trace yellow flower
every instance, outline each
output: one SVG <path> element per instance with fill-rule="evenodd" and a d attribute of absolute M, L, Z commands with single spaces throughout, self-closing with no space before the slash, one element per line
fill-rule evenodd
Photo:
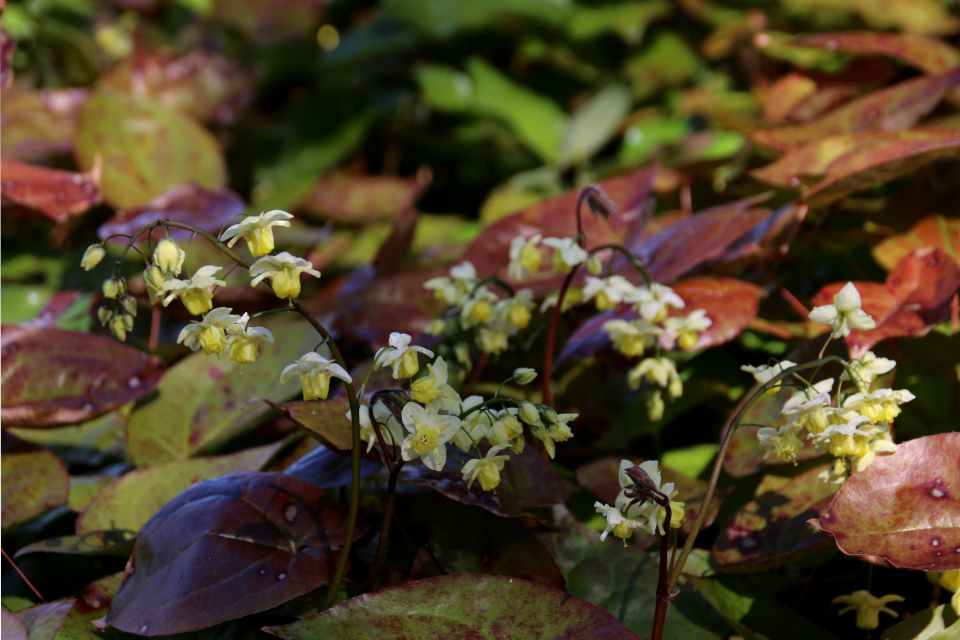
<path fill-rule="evenodd" d="M 495 310 L 498 323 L 503 324 L 508 324 L 517 329 L 523 329 L 528 325 L 532 317 L 531 311 L 534 307 L 532 290 L 524 289 L 517 292 L 513 297 L 502 300 L 497 303 Z"/>
<path fill-rule="evenodd" d="M 171 301 L 180 297 L 187 311 L 193 315 L 201 315 L 212 309 L 212 294 L 209 290 L 209 286 L 225 286 L 226 283 L 213 277 L 222 267 L 208 265 L 197 270 L 193 277 L 187 280 L 169 279 L 164 282 L 161 293 L 168 293 L 163 302 L 163 306 L 168 306 Z"/>
<path fill-rule="evenodd" d="M 480 287 L 461 300 L 460 318 L 461 326 L 465 329 L 484 323 L 489 320 L 494 316 L 494 308 L 493 303 L 496 299 L 495 295 L 485 287 Z"/>
<path fill-rule="evenodd" d="M 895 594 L 891 594 L 878 598 L 872 595 L 866 590 L 858 590 L 849 595 L 842 595 L 835 597 L 831 602 L 850 605 L 837 612 L 841 615 L 849 611 L 856 611 L 857 615 L 856 620 L 857 627 L 861 629 L 876 629 L 879 625 L 879 613 L 886 613 L 895 617 L 900 614 L 884 605 L 893 602 L 905 601 L 903 597 Z"/>
<path fill-rule="evenodd" d="M 498 355 L 507 348 L 509 339 L 509 332 L 503 330 L 499 327 L 493 327 L 483 326 L 478 329 L 476 339 L 477 345 L 483 352 Z"/>
<path fill-rule="evenodd" d="M 81 261 L 81 266 L 85 271 L 89 271 L 96 267 L 102 260 L 106 254 L 104 247 L 100 244 L 94 244 L 89 246 L 85 251 Z"/>
<path fill-rule="evenodd" d="M 661 391 L 658 389 L 654 389 L 647 398 L 646 403 L 648 414 L 648 419 L 654 422 L 662 419 L 665 411 L 665 404 L 663 400 Z"/>
<path fill-rule="evenodd" d="M 518 409 L 514 408 L 509 408 L 501 410 L 497 414 L 497 418 L 490 429 L 488 439 L 492 445 L 508 445 L 517 455 L 521 454 L 525 444 L 522 424 L 518 418 Z"/>
<path fill-rule="evenodd" d="M 777 429 L 766 427 L 760 429 L 757 434 L 760 444 L 766 449 L 765 458 L 772 452 L 776 452 L 777 456 L 782 460 L 796 462 L 796 455 L 804 447 L 803 443 L 797 436 L 797 428 L 789 423 Z"/>
<path fill-rule="evenodd" d="M 879 389 L 869 394 L 857 393 L 850 396 L 843 402 L 843 409 L 856 411 L 872 421 L 878 421 L 890 423 L 901 413 L 900 404 L 914 400 L 915 396 L 908 390 Z"/>
<path fill-rule="evenodd" d="M 505 455 L 501 456 L 495 455 L 508 446 L 498 445 L 490 448 L 483 459 L 472 459 L 467 462 L 462 469 L 463 479 L 468 482 L 467 489 L 471 487 L 473 481 L 479 479 L 483 491 L 493 491 L 500 483 L 500 473 L 509 457 Z"/>
<path fill-rule="evenodd" d="M 532 424 L 531 434 L 542 441 L 551 459 L 555 458 L 555 443 L 565 441 L 573 437 L 572 431 L 567 424 L 578 416 L 578 414 L 558 414 L 552 409 L 548 409 L 545 413 L 545 423 Z"/>
<path fill-rule="evenodd" d="M 256 261 L 250 268 L 249 273 L 253 277 L 250 285 L 255 286 L 266 278 L 271 278 L 272 289 L 277 297 L 283 299 L 291 297 L 296 298 L 301 291 L 300 274 L 304 272 L 317 278 L 322 274 L 318 271 L 312 268 L 312 263 L 304 259 L 295 257 L 286 251 L 274 256 L 265 256 Z"/>
<path fill-rule="evenodd" d="M 670 332 L 676 334 L 677 342 L 682 350 L 687 350 L 693 349 L 699 341 L 700 334 L 712 325 L 712 320 L 706 317 L 706 311 L 702 309 L 698 309 L 686 316 L 665 318 L 664 322 L 666 329 Z"/>
<path fill-rule="evenodd" d="M 867 418 L 854 412 L 850 412 L 842 415 L 839 419 L 845 421 L 836 424 L 832 424 L 817 437 L 818 441 L 829 442 L 831 454 L 837 457 L 847 456 L 860 457 L 865 456 L 870 452 L 869 439 L 880 430 L 869 423 L 861 429 L 861 424 L 870 422 Z"/>
<path fill-rule="evenodd" d="M 117 299 L 126 294 L 126 288 L 125 279 L 112 277 L 102 282 L 102 292 L 105 298 L 112 299 Z"/>
<path fill-rule="evenodd" d="M 522 236 L 515 236 L 511 242 L 509 253 L 510 262 L 508 268 L 508 276 L 513 280 L 521 280 L 527 276 L 538 271 L 542 263 L 542 252 L 536 247 L 543 236 L 539 234 L 527 239 Z"/>
<path fill-rule="evenodd" d="M 165 283 L 165 279 L 162 270 L 155 265 L 150 265 L 143 271 L 143 277 L 148 294 L 151 300 L 155 303 L 163 289 Z"/>
<path fill-rule="evenodd" d="M 183 328 L 178 338 L 177 343 L 183 343 L 194 351 L 202 348 L 206 355 L 220 352 L 227 346 L 226 327 L 240 320 L 240 316 L 231 314 L 232 309 L 222 307 L 210 311 L 199 321 L 193 321 Z"/>
<path fill-rule="evenodd" d="M 637 357 L 642 356 L 646 348 L 651 345 L 656 335 L 662 334 L 662 329 L 649 321 L 641 318 L 630 322 L 618 319 L 605 322 L 604 329 L 612 341 L 615 349 L 627 357 Z"/>
<path fill-rule="evenodd" d="M 229 358 L 233 361 L 240 363 L 250 363 L 255 362 L 258 356 L 259 341 L 264 340 L 271 343 L 275 342 L 269 330 L 263 327 L 248 327 L 249 317 L 245 312 L 237 321 L 226 328 L 227 338 L 227 345 L 229 349 Z"/>
<path fill-rule="evenodd" d="M 617 508 L 603 504 L 598 501 L 594 503 L 596 511 L 604 516 L 606 520 L 606 526 L 604 530 L 601 534 L 601 540 L 605 540 L 608 534 L 612 531 L 615 537 L 621 538 L 624 542 L 624 546 L 627 547 L 626 540 L 633 535 L 633 530 L 644 527 L 644 523 L 640 519 L 628 517 Z"/>
<path fill-rule="evenodd" d="M 401 445 L 402 460 L 409 461 L 419 456 L 426 467 L 435 471 L 443 470 L 446 459 L 446 443 L 450 441 L 461 428 L 461 420 L 457 417 L 449 415 L 440 415 L 436 406 L 425 408 L 413 401 L 405 405 L 402 412 L 403 423 L 409 433 Z"/>
<path fill-rule="evenodd" d="M 789 421 L 796 429 L 806 428 L 812 435 L 818 435 L 827 429 L 830 424 L 831 417 L 841 410 L 831 406 L 832 402 L 829 392 L 832 388 L 833 379 L 826 379 L 812 387 L 796 393 L 786 402 L 781 412 L 784 415 L 789 416 Z"/>
<path fill-rule="evenodd" d="M 417 352 L 423 353 L 428 357 L 433 357 L 433 352 L 420 346 L 410 346 L 411 339 L 410 335 L 397 332 L 392 332 L 389 338 L 389 346 L 378 351 L 374 360 L 376 366 L 393 367 L 393 377 L 396 379 L 413 377 L 419 370 L 419 366 L 417 358 Z"/>
<path fill-rule="evenodd" d="M 415 381 L 411 385 L 411 397 L 416 401 L 422 404 L 428 404 L 435 403 L 440 409 L 451 409 L 460 404 L 461 400 L 458 394 L 448 383 L 448 367 L 442 357 L 438 357 L 434 364 L 426 364 L 430 374 Z"/>
<path fill-rule="evenodd" d="M 928 577 L 935 576 L 935 581 L 939 583 L 941 587 L 953 593 L 950 604 L 956 614 L 960 616 L 960 569 L 955 569 L 933 574 L 927 573 Z"/>
<path fill-rule="evenodd" d="M 636 296 L 637 287 L 621 276 L 613 275 L 606 278 L 587 277 L 583 291 L 584 301 L 595 299 L 596 308 L 601 312 L 615 309 L 623 301 Z"/>
<path fill-rule="evenodd" d="M 153 262 L 158 267 L 166 274 L 174 276 L 178 276 L 181 272 L 185 257 L 185 252 L 178 245 L 175 240 L 168 238 L 163 238 L 158 243 L 153 254 Z"/>
<path fill-rule="evenodd" d="M 673 360 L 665 358 L 647 358 L 643 360 L 628 373 L 628 383 L 632 389 L 638 389 L 643 379 L 666 389 L 673 399 L 682 395 L 683 387 Z"/>
<path fill-rule="evenodd" d="M 272 252 L 275 246 L 272 227 L 277 226 L 290 227 L 289 219 L 293 218 L 292 214 L 279 210 L 273 210 L 256 216 L 249 216 L 237 224 L 230 226 L 220 237 L 220 241 L 229 241 L 227 246 L 232 247 L 241 237 L 245 239 L 252 256 L 263 256 Z"/>
<path fill-rule="evenodd" d="M 304 400 L 321 399 L 326 399 L 329 392 L 330 377 L 335 377 L 349 383 L 353 381 L 351 376 L 338 364 L 325 358 L 314 352 L 308 352 L 293 364 L 287 366 L 281 374 L 280 381 L 282 385 L 295 375 L 300 375 Z"/>
<path fill-rule="evenodd" d="M 575 238 L 547 238 L 543 239 L 542 244 L 554 248 L 553 261 L 554 269 L 560 272 L 569 274 L 577 265 L 587 262 L 591 256 L 587 251 L 578 245 Z"/>
<path fill-rule="evenodd" d="M 450 268 L 450 277 L 441 276 L 429 279 L 424 283 L 423 287 L 434 292 L 435 297 L 442 302 L 449 305 L 459 305 L 463 299 L 472 289 L 478 281 L 476 270 L 469 260 Z"/>

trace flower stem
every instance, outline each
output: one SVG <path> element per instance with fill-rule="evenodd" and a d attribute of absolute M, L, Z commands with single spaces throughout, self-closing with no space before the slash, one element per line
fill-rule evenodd
<path fill-rule="evenodd" d="M 542 403 L 548 406 L 552 405 L 551 383 L 554 353 L 557 331 L 563 304 L 566 294 L 571 284 L 577 269 L 576 265 L 565 278 L 558 295 L 557 303 L 552 316 L 546 340 L 543 369 L 542 390 Z"/>
<path fill-rule="evenodd" d="M 666 534 L 660 536 L 659 577 L 656 592 L 656 606 L 651 636 L 651 640 L 661 640 L 663 633 L 666 615 L 670 600 L 670 595 L 672 588 L 669 582 L 668 570 L 670 542 L 669 531 L 672 515 L 669 498 L 660 505 L 665 509 L 664 523 L 667 523 L 668 530 Z"/>
<path fill-rule="evenodd" d="M 366 592 L 375 591 L 379 583 L 384 559 L 388 544 L 391 522 L 393 518 L 393 506 L 395 498 L 397 482 L 399 473 L 404 464 L 404 460 L 398 460 L 390 472 L 384 504 L 384 510 L 379 539 L 377 548 L 365 587 Z"/>

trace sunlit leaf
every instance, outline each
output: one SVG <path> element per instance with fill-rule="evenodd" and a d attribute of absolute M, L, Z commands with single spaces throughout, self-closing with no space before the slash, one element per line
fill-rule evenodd
<path fill-rule="evenodd" d="M 147 636 L 193 631 L 267 609 L 313 589 L 326 582 L 335 565 L 337 553 L 331 549 L 345 542 L 346 507 L 328 497 L 322 490 L 301 479 L 284 474 L 246 472 L 196 484 L 168 503 L 143 527 L 122 584 L 107 613 L 106 623 L 118 629 Z"/>
<path fill-rule="evenodd" d="M 945 217 L 936 213 L 923 218 L 905 233 L 892 236 L 875 245 L 872 251 L 873 258 L 887 270 L 891 270 L 905 257 L 916 249 L 926 246 L 936 247 L 960 262 L 960 219 Z"/>
<path fill-rule="evenodd" d="M 569 17 L 566 28 L 568 34 L 574 39 L 583 40 L 594 38 L 608 32 L 616 33 L 629 43 L 633 44 L 641 41 L 650 22 L 670 15 L 673 11 L 672 4 L 663 0 L 648 0 L 598 6 L 578 6 Z"/>
<path fill-rule="evenodd" d="M 458 574 L 415 581 L 405 585 L 353 598 L 323 613 L 286 625 L 265 629 L 286 640 L 306 640 L 319 637 L 335 640 L 365 637 L 372 640 L 402 637 L 455 637 L 459 635 L 483 640 L 504 637 L 521 637 L 542 640 L 554 639 L 575 640 L 638 638 L 611 614 L 574 595 L 515 578 L 466 574 Z"/>
<path fill-rule="evenodd" d="M 604 88 L 582 105 L 571 117 L 566 126 L 560 150 L 560 163 L 575 165 L 585 162 L 606 144 L 620 127 L 620 122 L 630 109 L 631 99 L 629 90 L 621 85 L 612 84 Z"/>
<path fill-rule="evenodd" d="M 960 433 L 942 433 L 901 443 L 894 454 L 878 456 L 869 467 L 846 481 L 824 515 L 814 522 L 833 537 L 841 551 L 877 565 L 917 570 L 940 571 L 960 568 L 960 475 L 956 461 L 960 458 Z"/>
<path fill-rule="evenodd" d="M 552 0 L 489 0 L 477 3 L 469 2 L 451 4 L 445 0 L 389 0 L 383 4 L 385 13 L 392 18 L 408 24 L 427 35 L 436 38 L 448 38 L 461 31 L 475 30 L 490 26 L 503 17 L 515 17 L 548 24 L 560 24 L 572 13 L 572 5 L 567 3 L 559 3 Z"/>

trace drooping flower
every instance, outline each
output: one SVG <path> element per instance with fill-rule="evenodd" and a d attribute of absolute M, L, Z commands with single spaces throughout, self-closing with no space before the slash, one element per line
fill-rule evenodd
<path fill-rule="evenodd" d="M 584 302 L 595 299 L 596 308 L 601 312 L 615 309 L 620 303 L 636 296 L 637 287 L 620 275 L 613 275 L 605 278 L 587 277 L 583 290 Z"/>
<path fill-rule="evenodd" d="M 249 272 L 252 277 L 251 285 L 256 286 L 266 278 L 270 278 L 273 291 L 278 298 L 285 299 L 291 297 L 296 298 L 301 291 L 300 274 L 304 272 L 317 278 L 322 274 L 318 271 L 312 268 L 312 263 L 302 258 L 295 257 L 286 251 L 273 256 L 265 256 L 257 260 L 250 268 Z"/>
<path fill-rule="evenodd" d="M 702 309 L 698 309 L 685 316 L 669 317 L 664 320 L 664 325 L 669 332 L 676 334 L 678 343 L 681 349 L 686 350 L 693 349 L 697 344 L 700 338 L 700 334 L 708 329 L 713 323 L 711 319 L 706 316 L 706 311 Z"/>
<path fill-rule="evenodd" d="M 523 289 L 515 293 L 514 297 L 502 299 L 496 304 L 495 311 L 495 315 L 500 324 L 507 324 L 517 329 L 523 329 L 528 325 L 532 317 L 532 310 L 535 306 L 533 299 L 533 292 L 529 289 Z"/>
<path fill-rule="evenodd" d="M 163 291 L 165 280 L 162 270 L 154 264 L 147 266 L 142 275 L 149 296 L 152 303 L 156 303 Z"/>
<path fill-rule="evenodd" d="M 637 287 L 628 301 L 633 304 L 642 317 L 652 322 L 662 322 L 667 318 L 668 312 L 667 306 L 677 309 L 684 308 L 685 304 L 682 298 L 669 287 L 656 283 Z"/>
<path fill-rule="evenodd" d="M 574 238 L 557 238 L 549 237 L 542 240 L 543 245 L 554 248 L 553 261 L 554 269 L 563 273 L 569 273 L 580 264 L 587 263 L 591 273 L 599 272 L 599 261 L 591 265 L 591 255 L 577 243 Z"/>
<path fill-rule="evenodd" d="M 878 428 L 874 427 L 866 417 L 858 413 L 851 411 L 841 415 L 837 423 L 829 425 L 827 429 L 817 436 L 818 441 L 830 443 L 830 453 L 836 457 L 846 456 L 861 457 L 866 455 L 869 451 L 869 441 L 872 436 L 879 432 Z M 862 427 L 865 423 L 869 423 Z"/>
<path fill-rule="evenodd" d="M 433 290 L 436 298 L 447 305 L 459 305 L 463 299 L 472 289 L 478 281 L 476 269 L 471 262 L 466 261 L 450 268 L 450 277 L 441 276 L 429 279 L 423 285 L 424 289 Z"/>
<path fill-rule="evenodd" d="M 861 629 L 876 629 L 879 625 L 879 613 L 885 613 L 898 618 L 899 613 L 886 606 L 890 602 L 900 602 L 905 600 L 901 595 L 891 594 L 878 598 L 874 596 L 867 590 L 859 590 L 847 595 L 841 595 L 834 598 L 833 603 L 849 605 L 839 611 L 837 615 L 842 615 L 847 612 L 856 611 L 856 626 Z"/>
<path fill-rule="evenodd" d="M 308 352 L 293 364 L 289 365 L 282 371 L 280 379 L 282 385 L 295 375 L 299 375 L 301 380 L 304 400 L 327 399 L 331 377 L 335 377 L 348 383 L 352 382 L 351 376 L 338 364 L 321 356 L 315 352 Z"/>
<path fill-rule="evenodd" d="M 377 352 L 374 361 L 379 366 L 393 367 L 393 377 L 396 379 L 413 377 L 419 370 L 419 365 L 416 353 L 422 353 L 428 357 L 433 358 L 433 352 L 423 347 L 410 345 L 411 336 L 403 333 L 395 332 L 390 334 L 388 346 Z"/>
<path fill-rule="evenodd" d="M 228 227 L 220 237 L 221 241 L 228 242 L 228 247 L 232 247 L 240 238 L 244 238 L 252 255 L 256 257 L 266 255 L 272 252 L 275 247 L 273 231 L 274 226 L 289 227 L 293 215 L 281 210 L 272 210 L 256 216 L 248 216 L 238 223 Z"/>
<path fill-rule="evenodd" d="M 493 323 L 480 327 L 477 332 L 476 339 L 477 346 L 485 353 L 497 355 L 507 349 L 509 341 L 510 331 L 510 326 L 505 326 L 501 323 Z"/>
<path fill-rule="evenodd" d="M 166 237 L 159 241 L 153 253 L 153 263 L 163 271 L 165 275 L 178 276 L 181 272 L 186 255 L 185 253 L 172 238 Z"/>
<path fill-rule="evenodd" d="M 858 386 L 862 385 L 861 391 L 865 391 L 872 382 L 875 377 L 886 373 L 892 370 L 896 365 L 895 361 L 884 358 L 878 358 L 872 351 L 868 351 L 860 359 L 850 362 L 849 367 L 855 380 L 858 381 Z"/>
<path fill-rule="evenodd" d="M 885 432 L 870 440 L 868 447 L 869 451 L 865 454 L 856 460 L 856 467 L 857 471 L 862 471 L 871 465 L 878 453 L 895 453 L 898 447 L 893 441 L 888 428 Z"/>
<path fill-rule="evenodd" d="M 166 279 L 160 292 L 169 294 L 163 300 L 163 306 L 168 306 L 170 302 L 179 297 L 187 311 L 193 315 L 201 315 L 212 309 L 212 294 L 208 288 L 212 286 L 227 286 L 224 281 L 216 279 L 213 275 L 222 269 L 218 266 L 208 265 L 198 269 L 192 278 L 186 280 L 174 279 Z"/>
<path fill-rule="evenodd" d="M 856 411 L 871 421 L 879 421 L 891 423 L 901 413 L 900 404 L 911 401 L 916 397 L 908 390 L 879 389 L 869 394 L 859 393 L 853 394 L 844 400 L 843 407 L 845 411 L 849 410 Z"/>
<path fill-rule="evenodd" d="M 508 277 L 514 280 L 521 280 L 529 275 L 538 271 L 542 263 L 542 253 L 537 246 L 543 235 L 537 234 L 528 239 L 518 235 L 512 239 L 509 251 Z"/>
<path fill-rule="evenodd" d="M 222 307 L 209 311 L 200 321 L 193 321 L 183 328 L 178 337 L 177 343 L 183 343 L 194 351 L 202 348 L 206 355 L 221 352 L 227 345 L 226 330 L 228 326 L 240 320 L 240 316 L 231 314 L 232 309 Z"/>
<path fill-rule="evenodd" d="M 574 436 L 568 424 L 580 414 L 557 414 L 553 409 L 549 409 L 544 412 L 544 421 L 528 422 L 532 426 L 531 434 L 542 441 L 551 459 L 555 458 L 555 443 L 566 441 Z"/>
<path fill-rule="evenodd" d="M 411 397 L 416 401 L 424 405 L 434 403 L 441 409 L 451 409 L 460 404 L 461 400 L 458 394 L 448 383 L 448 366 L 441 356 L 432 364 L 427 364 L 429 375 L 418 379 L 411 384 Z"/>
<path fill-rule="evenodd" d="M 833 304 L 825 305 L 814 308 L 809 315 L 809 319 L 814 322 L 832 325 L 832 338 L 845 337 L 849 335 L 852 329 L 870 330 L 875 328 L 876 324 L 872 317 L 864 312 L 861 308 L 861 297 L 853 282 L 849 282 L 835 295 Z"/>
<path fill-rule="evenodd" d="M 757 434 L 759 442 L 766 451 L 764 457 L 768 457 L 771 452 L 775 452 L 778 457 L 782 460 L 796 463 L 796 456 L 803 447 L 803 442 L 798 438 L 796 426 L 789 423 L 777 429 L 768 427 L 760 428 Z"/>
<path fill-rule="evenodd" d="M 833 385 L 833 378 L 822 381 L 810 388 L 796 393 L 787 400 L 781 413 L 789 417 L 790 423 L 797 429 L 805 428 L 811 433 L 815 435 L 822 433 L 829 425 L 831 416 L 841 411 L 832 405 L 832 401 L 829 393 Z"/>
<path fill-rule="evenodd" d="M 100 244 L 93 244 L 88 246 L 83 255 L 81 261 L 81 266 L 85 271 L 89 271 L 96 267 L 102 260 L 106 254 L 104 247 Z"/>
<path fill-rule="evenodd" d="M 954 569 L 937 573 L 932 571 L 927 573 L 928 579 L 945 589 L 953 593 L 950 603 L 953 610 L 957 615 L 960 615 L 960 569 Z"/>
<path fill-rule="evenodd" d="M 741 366 L 741 370 L 752 374 L 756 381 L 760 384 L 765 384 L 784 371 L 789 368 L 797 366 L 797 363 L 788 360 L 784 360 L 771 365 L 762 365 L 758 366 L 745 365 Z M 767 389 L 767 393 L 774 393 L 779 390 L 780 385 L 776 384 Z"/>
<path fill-rule="evenodd" d="M 621 460 L 618 476 L 622 489 L 616 500 L 615 506 L 631 518 L 646 518 L 646 529 L 653 535 L 665 535 L 663 525 L 666 519 L 666 509 L 651 498 L 637 500 L 627 495 L 627 490 L 636 484 L 626 470 L 638 465 L 650 479 L 655 489 L 666 497 L 670 505 L 671 515 L 670 528 L 678 528 L 685 516 L 685 504 L 671 499 L 678 494 L 673 482 L 662 483 L 662 475 L 657 460 L 649 460 L 635 466 L 630 460 Z"/>
<path fill-rule="evenodd" d="M 580 304 L 583 300 L 583 290 L 577 287 L 570 287 L 567 291 L 561 308 L 561 312 L 565 313 L 574 307 Z M 559 291 L 554 291 L 546 296 L 540 306 L 540 311 L 544 312 L 551 308 L 556 307 L 559 297 Z"/>
<path fill-rule="evenodd" d="M 383 402 L 377 402 L 373 408 L 374 417 L 378 424 L 385 443 L 388 447 L 400 445 L 404 437 L 404 432 L 403 428 Z M 368 454 L 379 441 L 370 418 L 368 406 L 361 405 L 359 414 L 360 434 L 361 440 L 368 443 L 367 450 Z M 353 418 L 349 410 L 345 415 L 348 421 Z"/>
<path fill-rule="evenodd" d="M 605 322 L 604 329 L 611 339 L 616 350 L 629 357 L 637 357 L 642 356 L 646 348 L 652 345 L 656 336 L 660 335 L 663 331 L 659 326 L 643 318 L 632 321 L 627 321 L 618 319 Z"/>
<path fill-rule="evenodd" d="M 413 401 L 405 405 L 402 412 L 403 423 L 409 433 L 401 444 L 401 453 L 403 460 L 410 461 L 419 456 L 426 467 L 438 472 L 444 467 L 446 459 L 446 443 L 450 441 L 461 428 L 461 421 L 457 416 L 439 414 L 435 406 L 425 408 Z"/>
<path fill-rule="evenodd" d="M 612 531 L 615 536 L 622 539 L 625 547 L 627 546 L 626 541 L 632 535 L 634 530 L 639 529 L 644 527 L 645 523 L 641 519 L 627 517 L 618 509 L 604 504 L 597 501 L 594 506 L 597 512 L 603 515 L 606 520 L 606 525 L 601 535 L 601 540 L 605 540 L 608 534 Z"/>
<path fill-rule="evenodd" d="M 462 420 L 461 428 L 455 435 L 452 442 L 463 451 L 467 451 L 483 438 L 489 438 L 494 419 L 490 411 L 486 409 L 471 410 L 484 402 L 482 396 L 476 395 L 465 398 L 454 412 Z"/>
<path fill-rule="evenodd" d="M 497 417 L 490 429 L 488 439 L 491 444 L 498 445 L 502 444 L 510 446 L 514 453 L 521 454 L 525 444 L 522 422 L 518 418 L 518 409 L 513 407 L 500 410 L 497 414 Z"/>
<path fill-rule="evenodd" d="M 516 383 L 522 386 L 534 381 L 537 376 L 537 372 L 531 368 L 522 367 L 514 370 L 513 378 Z"/>
<path fill-rule="evenodd" d="M 663 357 L 659 358 L 646 358 L 628 372 L 628 383 L 632 389 L 638 389 L 643 379 L 666 389 L 673 399 L 682 395 L 683 386 L 676 369 L 675 363 L 670 358 Z"/>
<path fill-rule="evenodd" d="M 471 487 L 473 481 L 479 479 L 483 491 L 493 491 L 500 483 L 500 473 L 509 457 L 508 455 L 496 455 L 508 446 L 504 445 L 497 445 L 490 448 L 484 457 L 480 459 L 472 459 L 467 462 L 462 469 L 463 479 L 468 482 L 467 489 Z"/>
<path fill-rule="evenodd" d="M 468 329 L 474 326 L 485 323 L 494 316 L 494 308 L 497 298 L 490 290 L 485 287 L 480 287 L 461 299 L 460 318 L 461 325 L 464 329 Z"/>
<path fill-rule="evenodd" d="M 259 341 L 264 340 L 273 344 L 274 340 L 272 333 L 264 327 L 248 327 L 249 315 L 245 313 L 237 321 L 226 328 L 227 338 L 227 346 L 229 350 L 229 356 L 231 360 L 240 363 L 250 363 L 255 362 L 258 356 Z"/>

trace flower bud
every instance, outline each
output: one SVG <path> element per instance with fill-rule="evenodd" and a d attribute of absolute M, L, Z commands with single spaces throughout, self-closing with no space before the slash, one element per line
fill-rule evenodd
<path fill-rule="evenodd" d="M 101 326 L 106 326 L 109 321 L 110 321 L 114 314 L 110 307 L 106 305 L 98 307 L 98 318 L 101 322 Z"/>
<path fill-rule="evenodd" d="M 520 385 L 526 385 L 533 381 L 537 376 L 537 372 L 531 368 L 516 368 L 513 374 L 513 377 L 516 383 Z"/>
<path fill-rule="evenodd" d="M 126 331 L 132 331 L 134 324 L 134 316 L 126 313 L 121 316 Z"/>
<path fill-rule="evenodd" d="M 154 265 L 150 265 L 143 271 L 143 276 L 148 293 L 150 297 L 155 299 L 158 294 L 162 289 L 165 282 L 162 270 L 158 267 Z"/>
<path fill-rule="evenodd" d="M 125 295 L 120 299 L 120 303 L 126 313 L 131 315 L 131 316 L 135 317 L 137 312 L 137 303 L 134 297 L 129 295 Z"/>
<path fill-rule="evenodd" d="M 170 238 L 163 238 L 158 244 L 153 254 L 153 258 L 154 264 L 164 272 L 177 276 L 180 274 L 185 257 L 185 252 L 177 245 L 176 241 Z"/>
<path fill-rule="evenodd" d="M 527 424 L 532 425 L 540 424 L 540 417 L 536 407 L 533 403 L 525 402 L 519 406 L 519 416 L 522 421 Z"/>
<path fill-rule="evenodd" d="M 109 323 L 109 329 L 115 337 L 121 341 L 125 341 L 127 331 L 123 316 L 113 316 Z"/>
<path fill-rule="evenodd" d="M 102 289 L 104 297 L 111 299 L 116 299 L 124 295 L 126 292 L 125 281 L 121 278 L 109 278 L 103 282 Z"/>
<path fill-rule="evenodd" d="M 87 247 L 81 261 L 81 266 L 85 271 L 89 271 L 96 267 L 102 260 L 106 254 L 105 250 L 101 244 L 94 244 Z"/>

